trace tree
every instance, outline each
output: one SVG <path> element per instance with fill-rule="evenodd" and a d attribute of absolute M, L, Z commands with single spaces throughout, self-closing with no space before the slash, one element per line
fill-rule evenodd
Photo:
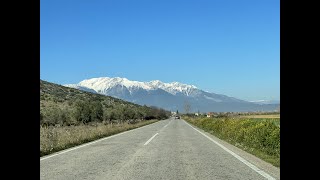
<path fill-rule="evenodd" d="M 134 119 L 135 113 L 130 107 L 126 106 L 124 109 L 123 114 L 124 112 L 124 118 L 125 120 Z"/>
<path fill-rule="evenodd" d="M 89 106 L 90 105 L 89 102 L 86 102 L 79 100 L 75 102 L 75 111 L 74 116 L 76 120 L 85 124 L 91 121 L 91 110 Z"/>
<path fill-rule="evenodd" d="M 109 109 L 105 111 L 105 116 L 104 120 L 109 121 L 110 124 L 113 120 L 119 119 L 118 118 L 116 113 L 116 109 L 107 108 Z"/>
<path fill-rule="evenodd" d="M 102 105 L 99 101 L 95 101 L 91 103 L 91 117 L 92 121 L 97 121 L 101 122 L 103 119 L 103 109 Z"/>
<path fill-rule="evenodd" d="M 160 108 L 159 113 L 159 117 L 160 119 L 164 119 L 168 118 L 168 117 L 167 113 L 164 109 Z"/>
<path fill-rule="evenodd" d="M 46 113 L 46 120 L 50 126 L 51 125 L 62 124 L 62 122 L 60 118 L 60 114 L 61 112 L 60 108 L 56 106 L 52 106 Z"/>

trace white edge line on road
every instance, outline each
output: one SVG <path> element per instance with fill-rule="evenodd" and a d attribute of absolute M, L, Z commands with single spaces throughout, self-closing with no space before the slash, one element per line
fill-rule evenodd
<path fill-rule="evenodd" d="M 146 145 L 157 135 L 159 134 L 157 133 L 153 135 L 144 145 Z"/>
<path fill-rule="evenodd" d="M 76 149 L 90 145 L 98 142 L 101 141 L 114 137 L 127 133 L 132 131 L 146 127 L 150 125 L 152 125 L 156 123 L 151 123 L 153 124 L 146 125 L 138 128 L 132 129 L 128 131 L 126 131 L 110 136 L 100 139 L 87 143 L 81 145 L 65 150 L 63 150 L 54 154 L 46 156 L 47 157 L 40 158 L 40 161 L 53 157 L 58 155 L 63 154 L 67 152 L 69 152 Z M 157 121 L 160 122 L 162 121 Z"/>
<path fill-rule="evenodd" d="M 198 132 L 213 142 L 226 151 L 236 158 L 259 174 L 266 178 L 270 180 L 275 180 L 275 178 L 274 178 L 265 172 L 261 170 L 257 167 L 252 164 L 243 158 L 233 152 L 225 147 L 225 146 L 222 145 L 218 142 L 214 140 L 208 136 L 192 126 L 188 123 L 185 121 L 184 121 L 185 123 Z"/>

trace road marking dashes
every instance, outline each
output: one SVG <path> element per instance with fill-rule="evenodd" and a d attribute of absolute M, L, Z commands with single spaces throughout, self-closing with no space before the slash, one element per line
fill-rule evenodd
<path fill-rule="evenodd" d="M 158 135 L 158 133 L 157 133 L 151 137 L 144 145 L 147 145 L 154 137 Z"/>

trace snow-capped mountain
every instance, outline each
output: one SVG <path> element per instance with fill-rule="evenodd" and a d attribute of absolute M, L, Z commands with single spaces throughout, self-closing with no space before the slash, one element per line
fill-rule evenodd
<path fill-rule="evenodd" d="M 261 105 L 223 95 L 212 93 L 199 89 L 195 86 L 177 82 L 165 83 L 158 80 L 148 81 L 150 82 L 131 81 L 126 78 L 114 77 L 116 78 L 104 77 L 94 78 L 84 80 L 76 84 L 66 84 L 65 86 L 96 93 L 112 96 L 128 101 L 143 105 L 148 105 L 157 106 L 169 110 L 183 112 L 185 104 L 189 104 L 191 107 L 191 111 L 195 112 L 199 110 L 203 112 L 214 111 L 245 111 L 268 110 L 276 109 L 273 106 Z"/>
<path fill-rule="evenodd" d="M 140 89 L 151 90 L 162 89 L 169 93 L 174 95 L 181 94 L 189 96 L 189 95 L 193 95 L 193 92 L 198 89 L 197 88 L 196 86 L 184 84 L 177 82 L 168 83 L 164 83 L 158 80 L 147 82 L 131 81 L 126 78 L 114 77 L 116 78 L 103 77 L 99 77 L 101 78 L 95 78 L 84 80 L 80 82 L 76 85 L 72 84 L 67 85 L 70 86 L 86 87 L 95 90 L 95 91 L 100 93 L 104 93 L 118 85 L 126 87 L 129 91 L 130 93 L 135 90 Z"/>

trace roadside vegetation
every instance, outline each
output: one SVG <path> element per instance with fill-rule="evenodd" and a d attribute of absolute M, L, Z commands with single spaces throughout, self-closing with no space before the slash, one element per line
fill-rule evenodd
<path fill-rule="evenodd" d="M 243 118 L 267 118 L 280 119 L 280 114 L 266 114 L 264 115 L 246 115 L 240 116 Z"/>
<path fill-rule="evenodd" d="M 155 107 L 143 106 L 128 102 L 115 98 L 98 94 L 81 91 L 76 89 L 70 88 L 40 80 L 40 156 L 48 154 L 83 143 L 124 131 L 135 128 L 167 118 L 170 116 L 170 112 L 166 111 L 163 109 Z"/>
<path fill-rule="evenodd" d="M 53 126 L 40 126 L 40 157 L 45 155 L 78 145 L 85 143 L 105 137 L 129 130 L 146 125 L 147 125 L 155 122 L 159 120 L 150 120 L 148 121 L 140 121 L 133 124 L 127 123 L 127 122 L 119 124 L 111 124 L 99 123 L 88 125 L 68 126 L 57 127 Z"/>
<path fill-rule="evenodd" d="M 277 167 L 280 167 L 280 118 L 245 118 L 240 116 L 231 118 L 229 117 L 198 117 L 184 116 L 183 119 L 192 124 L 214 135 L 219 138 L 224 140 L 264 160 L 265 161 L 270 163 Z"/>

